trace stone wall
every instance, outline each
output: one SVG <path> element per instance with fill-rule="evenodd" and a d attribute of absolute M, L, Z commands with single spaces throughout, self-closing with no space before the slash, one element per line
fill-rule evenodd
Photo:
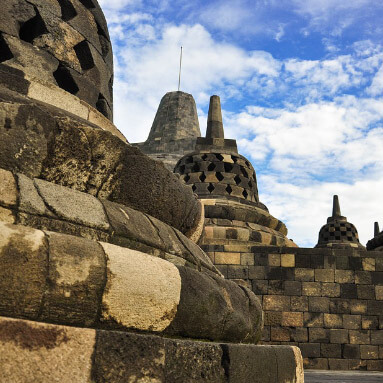
<path fill-rule="evenodd" d="M 251 252 L 241 252 L 239 247 L 233 253 L 225 252 L 224 245 L 205 248 L 210 256 L 215 256 L 215 263 L 219 269 L 227 278 L 241 280 L 249 286 L 262 301 L 265 319 L 263 340 L 265 344 L 284 344 L 300 346 L 306 368 L 344 370 L 350 369 L 369 370 L 383 370 L 383 252 L 357 250 L 288 248 L 278 247 L 253 247 Z"/>

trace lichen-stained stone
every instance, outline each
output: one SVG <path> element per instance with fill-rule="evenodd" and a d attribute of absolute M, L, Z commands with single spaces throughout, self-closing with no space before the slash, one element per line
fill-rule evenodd
<path fill-rule="evenodd" d="M 16 182 L 12 173 L 3 169 L 0 169 L 0 204 L 2 204 L 11 207 L 16 205 L 17 201 L 18 194 Z"/>
<path fill-rule="evenodd" d="M 0 206 L 0 221 L 5 222 L 3 223 L 8 223 L 12 224 L 15 223 L 15 218 L 12 211 L 8 209 L 6 209 Z"/>
<path fill-rule="evenodd" d="M 97 242 L 85 239 L 49 232 L 48 236 L 49 250 L 49 287 L 45 295 L 40 320 L 58 323 L 91 327 L 97 322 L 100 308 L 100 304 L 106 280 L 106 259 L 102 248 Z"/>
<path fill-rule="evenodd" d="M 32 179 L 31 179 L 20 173 L 17 176 L 19 191 L 19 210 L 27 213 L 45 216 L 54 216 L 54 214 L 48 210 L 43 200 L 39 194 Z M 0 172 L 1 175 L 1 169 Z"/>
<path fill-rule="evenodd" d="M 40 231 L 20 226 L 14 226 L 0 221 L 0 314 L 27 318 L 32 319 L 37 319 L 41 306 L 44 293 L 46 288 L 48 248 L 44 237 L 44 233 Z"/>
<path fill-rule="evenodd" d="M 189 268 L 178 266 L 182 281 L 182 286 L 180 303 L 174 319 L 170 326 L 166 329 L 166 333 L 174 335 L 219 341 L 223 341 L 255 343 L 259 340 L 259 331 L 262 326 L 262 310 L 259 302 L 255 295 L 231 281 L 226 280 L 213 274 L 201 273 Z"/>
<path fill-rule="evenodd" d="M 98 199 L 85 193 L 83 193 L 73 190 L 45 181 L 38 179 L 34 181 L 39 193 L 48 207 L 60 217 L 69 221 L 100 229 L 109 230 L 109 224 L 102 205 Z"/>
<path fill-rule="evenodd" d="M 107 281 L 102 301 L 102 321 L 110 322 L 128 328 L 160 332 L 166 329 L 175 317 L 181 294 L 181 278 L 177 267 L 167 261 L 129 249 L 119 247 L 105 243 L 101 243 L 107 256 Z"/>
<path fill-rule="evenodd" d="M 227 361 L 227 373 L 230 383 L 240 383 L 244 382 L 261 383 L 289 382 L 304 383 L 303 363 L 301 353 L 297 347 L 283 346 L 261 346 L 253 347 L 245 345 L 229 345 L 223 345 L 224 354 L 223 359 Z"/>
<path fill-rule="evenodd" d="M 33 5 L 23 0 L 8 0 L 2 3 L 2 8 L 0 14 L 0 31 L 5 32 L 11 35 L 18 37 L 19 33 L 20 25 L 35 16 L 35 11 Z"/>
<path fill-rule="evenodd" d="M 165 364 L 165 339 L 159 337 L 145 336 L 134 334 L 106 331 L 97 331 L 96 340 L 96 344 L 93 359 L 92 377 L 94 382 L 122 383 L 131 382 L 166 383 L 164 372 Z"/>
<path fill-rule="evenodd" d="M 158 232 L 151 222 L 151 220 L 143 214 L 135 210 L 122 205 L 103 200 L 102 203 L 103 205 L 113 232 L 113 236 L 119 237 L 119 236 L 151 246 L 159 249 L 166 250 L 165 244 L 160 237 Z"/>
<path fill-rule="evenodd" d="M 79 328 L 66 327 L 0 317 L 0 363 L 1 367 L 0 376 L 0 382 L 35 382 L 46 383 L 50 382 L 73 383 L 89 383 L 91 379 L 92 358 L 95 342 L 95 330 Z"/>
<path fill-rule="evenodd" d="M 165 382 L 168 383 L 221 383 L 226 381 L 225 370 L 222 364 L 222 357 L 223 353 L 220 345 L 215 343 L 186 341 L 168 339 L 165 344 L 166 355 L 165 364 Z"/>

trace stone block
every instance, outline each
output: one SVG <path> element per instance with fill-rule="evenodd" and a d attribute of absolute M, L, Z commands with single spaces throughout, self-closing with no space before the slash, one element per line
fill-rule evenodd
<path fill-rule="evenodd" d="M 302 282 L 302 295 L 305 296 L 313 296 L 320 297 L 321 295 L 321 284 L 318 282 Z"/>
<path fill-rule="evenodd" d="M 329 331 L 328 329 L 318 328 L 309 328 L 309 342 L 312 343 L 329 343 L 330 339 Z"/>
<path fill-rule="evenodd" d="M 241 263 L 241 255 L 240 253 L 222 252 L 216 252 L 215 255 L 215 263 L 218 264 L 236 265 L 240 265 Z"/>
<path fill-rule="evenodd" d="M 281 254 L 281 267 L 295 267 L 295 254 Z"/>
<path fill-rule="evenodd" d="M 351 300 L 350 303 L 350 310 L 351 314 L 367 314 L 368 310 L 369 312 L 369 307 L 366 301 L 355 300 Z"/>
<path fill-rule="evenodd" d="M 257 295 L 266 295 L 268 292 L 268 281 L 266 280 L 252 280 L 252 288 L 253 292 Z"/>
<path fill-rule="evenodd" d="M 318 282 L 334 282 L 334 270 L 332 269 L 315 269 L 315 281 Z"/>
<path fill-rule="evenodd" d="M 285 281 L 284 284 L 284 293 L 285 295 L 294 296 L 300 296 L 302 291 L 302 283 L 299 281 Z"/>
<path fill-rule="evenodd" d="M 310 296 L 309 299 L 309 311 L 312 312 L 318 312 L 325 313 L 329 312 L 329 305 L 330 301 L 329 298 L 323 297 L 314 297 Z"/>
<path fill-rule="evenodd" d="M 333 329 L 342 328 L 343 326 L 342 314 L 330 314 L 324 313 L 324 326 L 327 328 Z"/>
<path fill-rule="evenodd" d="M 332 297 L 330 298 L 336 297 L 340 297 L 341 295 L 341 291 L 340 287 L 341 285 L 337 283 L 327 283 L 325 282 L 321 284 L 321 295 L 325 297 Z"/>
<path fill-rule="evenodd" d="M 375 299 L 375 286 L 373 285 L 357 285 L 357 293 L 358 299 L 371 299 L 371 300 Z"/>
<path fill-rule="evenodd" d="M 268 296 L 264 296 L 263 305 L 263 309 L 266 311 L 290 311 L 290 297 L 284 296 L 274 295 L 270 295 Z"/>
<path fill-rule="evenodd" d="M 289 342 L 290 340 L 290 331 L 288 328 L 278 327 L 271 327 L 271 341 L 278 342 Z"/>
<path fill-rule="evenodd" d="M 282 320 L 282 312 L 270 311 L 265 311 L 264 314 L 264 325 L 267 326 L 272 326 L 274 327 L 281 326 Z"/>
<path fill-rule="evenodd" d="M 292 296 L 290 297 L 291 303 L 291 311 L 300 311 L 305 312 L 303 311 L 308 311 L 308 297 L 306 296 L 299 296 L 301 297 L 296 296 Z"/>
<path fill-rule="evenodd" d="M 330 329 L 330 343 L 343 344 L 347 344 L 349 340 L 348 337 L 348 330 L 344 329 Z"/>
<path fill-rule="evenodd" d="M 228 265 L 228 279 L 248 279 L 248 269 L 246 266 L 234 265 Z"/>
<path fill-rule="evenodd" d="M 38 179 L 36 179 L 35 184 L 41 197 L 42 197 L 46 205 L 61 218 L 68 221 L 103 230 L 109 230 L 109 224 L 102 205 L 98 199 L 90 195 L 58 185 Z"/>
<path fill-rule="evenodd" d="M 321 346 L 321 355 L 322 357 L 333 358 L 341 358 L 342 356 L 341 344 L 334 344 L 328 343 L 330 344 L 325 343 L 321 343 L 320 348 Z"/>
<path fill-rule="evenodd" d="M 0 321 L 0 365 L 3 366 L 0 379 L 4 382 L 46 382 L 53 381 L 65 383 L 87 383 L 91 380 L 96 331 L 89 329 L 67 327 L 23 320 L 18 320 L 2 317 Z"/>
<path fill-rule="evenodd" d="M 360 351 L 361 359 L 379 359 L 379 348 L 378 346 L 370 345 L 361 345 L 360 347 Z"/>
<path fill-rule="evenodd" d="M 375 271 L 375 258 L 362 258 L 362 267 L 364 271 Z"/>
<path fill-rule="evenodd" d="M 377 300 L 383 300 L 383 286 L 375 286 L 375 296 Z"/>
<path fill-rule="evenodd" d="M 383 312 L 383 301 L 375 301 L 371 300 L 367 302 L 363 302 L 366 307 L 366 311 L 363 312 L 363 314 L 368 313 L 368 315 L 381 315 Z"/>
<path fill-rule="evenodd" d="M 350 270 L 335 270 L 335 282 L 344 284 L 345 283 L 354 283 L 355 279 L 354 272 Z"/>
<path fill-rule="evenodd" d="M 357 285 L 350 283 L 343 283 L 341 284 L 340 285 L 340 297 L 342 298 L 349 299 L 353 299 L 357 298 Z"/>
<path fill-rule="evenodd" d="M 342 270 L 346 270 L 350 268 L 349 263 L 349 258 L 348 256 L 338 255 L 336 257 L 336 268 L 338 271 Z"/>
<path fill-rule="evenodd" d="M 48 246 L 43 232 L 22 226 L 18 226 L 0 222 L 0 315 L 25 318 L 36 320 L 39 316 L 46 288 L 47 272 Z"/>
<path fill-rule="evenodd" d="M 264 266 L 249 266 L 249 279 L 266 279 L 266 267 Z"/>
<path fill-rule="evenodd" d="M 11 207 L 15 206 L 17 202 L 18 194 L 16 182 L 12 173 L 4 169 L 0 169 L 0 204 Z"/>
<path fill-rule="evenodd" d="M 380 330 L 376 330 L 378 331 L 371 331 L 371 344 L 376 345 L 383 345 L 383 332 Z"/>
<path fill-rule="evenodd" d="M 305 370 L 306 369 L 324 370 L 328 370 L 329 365 L 328 363 L 328 359 L 326 358 L 305 358 L 303 361 Z"/>
<path fill-rule="evenodd" d="M 345 314 L 344 316 L 343 314 L 343 327 L 346 329 L 351 329 L 356 330 L 361 328 L 361 315 L 349 315 Z"/>
<path fill-rule="evenodd" d="M 344 344 L 342 354 L 343 354 L 343 358 L 352 359 L 360 359 L 360 346 L 356 344 Z"/>
<path fill-rule="evenodd" d="M 363 371 L 367 370 L 367 362 L 366 360 L 354 359 L 348 359 L 349 365 L 349 370 L 358 370 Z"/>
<path fill-rule="evenodd" d="M 302 281 L 309 282 L 314 281 L 314 271 L 313 269 L 299 268 L 295 268 L 295 280 L 298 281 Z"/>
<path fill-rule="evenodd" d="M 240 257 L 241 265 L 252 266 L 254 265 L 254 254 L 252 253 L 241 253 Z"/>
<path fill-rule="evenodd" d="M 355 283 L 360 284 L 372 284 L 372 273 L 367 271 L 356 271 L 355 274 Z"/>
<path fill-rule="evenodd" d="M 50 282 L 44 297 L 44 301 L 39 319 L 44 321 L 72 325 L 93 327 L 99 318 L 100 304 L 106 281 L 106 259 L 102 248 L 97 242 L 82 238 L 62 234 L 48 233 L 49 251 L 49 272 L 48 277 Z"/>
<path fill-rule="evenodd" d="M 377 329 L 379 328 L 379 324 L 378 317 L 376 316 L 362 316 L 362 329 Z"/>
<path fill-rule="evenodd" d="M 12 210 L 4 208 L 0 206 L 0 221 L 4 222 L 5 223 L 14 224 L 16 219 L 12 211 Z"/>
<path fill-rule="evenodd" d="M 324 325 L 324 314 L 322 313 L 304 312 L 304 326 L 307 327 L 323 327 Z"/>
<path fill-rule="evenodd" d="M 320 353 L 321 344 L 319 343 L 299 343 L 299 347 L 301 351 L 303 359 L 304 358 L 316 358 L 321 356 Z"/>
<path fill-rule="evenodd" d="M 299 312 L 282 312 L 282 318 L 281 325 L 285 327 L 303 327 L 303 313 Z"/>
<path fill-rule="evenodd" d="M 271 295 L 283 295 L 284 291 L 283 281 L 281 280 L 269 280 L 268 290 L 268 294 Z"/>
<path fill-rule="evenodd" d="M 383 361 L 381 360 L 368 360 L 367 363 L 367 370 L 370 371 L 383 371 Z"/>
<path fill-rule="evenodd" d="M 370 344 L 370 331 L 368 330 L 350 330 L 349 333 L 350 344 L 361 344 L 359 345 L 366 344 Z"/>
<path fill-rule="evenodd" d="M 349 300 L 334 298 L 330 300 L 329 309 L 329 311 L 330 313 L 341 314 L 345 313 L 346 314 L 350 313 L 350 302 Z"/>
<path fill-rule="evenodd" d="M 342 371 L 350 369 L 349 368 L 349 361 L 344 359 L 334 358 L 330 358 L 329 361 L 329 369 L 332 370 L 342 370 Z"/>
<path fill-rule="evenodd" d="M 280 267 L 281 265 L 281 255 L 279 254 L 268 254 L 268 265 L 274 267 Z"/>
<path fill-rule="evenodd" d="M 295 342 L 308 342 L 308 329 L 304 327 L 300 328 L 298 327 L 296 328 L 290 329 L 290 332 L 291 340 Z"/>

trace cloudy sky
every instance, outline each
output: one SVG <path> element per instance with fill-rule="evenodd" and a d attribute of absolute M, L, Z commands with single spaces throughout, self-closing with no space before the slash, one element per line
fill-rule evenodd
<path fill-rule="evenodd" d="M 383 225 L 383 45 L 383 2 L 379 0 L 164 0 L 100 0 L 108 21 L 115 53 L 115 123 L 131 143 L 146 140 L 161 97 L 167 92 L 177 89 L 180 45 L 184 48 L 183 74 L 181 90 L 192 94 L 196 101 L 203 135 L 206 125 L 209 95 L 217 94 L 221 97 L 226 138 L 237 138 L 240 152 L 251 160 L 256 170 L 261 201 L 267 205 L 272 214 L 285 222 L 289 229 L 289 236 L 301 246 L 315 246 L 320 228 L 331 213 L 332 195 L 339 194 L 342 212 L 357 227 L 363 245 L 372 237 L 374 220 Z"/>

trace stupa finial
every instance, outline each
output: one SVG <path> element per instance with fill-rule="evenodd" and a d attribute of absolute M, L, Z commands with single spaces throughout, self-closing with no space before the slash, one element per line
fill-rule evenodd
<path fill-rule="evenodd" d="M 221 108 L 220 97 L 216 95 L 212 95 L 210 99 L 207 127 L 206 138 L 219 138 L 224 139 L 224 134 Z"/>
<path fill-rule="evenodd" d="M 374 237 L 378 236 L 380 232 L 379 224 L 380 223 L 376 222 L 374 224 Z"/>
<path fill-rule="evenodd" d="M 340 217 L 341 217 L 341 213 L 339 201 L 338 195 L 334 195 L 333 198 L 333 209 L 332 216 L 333 218 Z"/>

